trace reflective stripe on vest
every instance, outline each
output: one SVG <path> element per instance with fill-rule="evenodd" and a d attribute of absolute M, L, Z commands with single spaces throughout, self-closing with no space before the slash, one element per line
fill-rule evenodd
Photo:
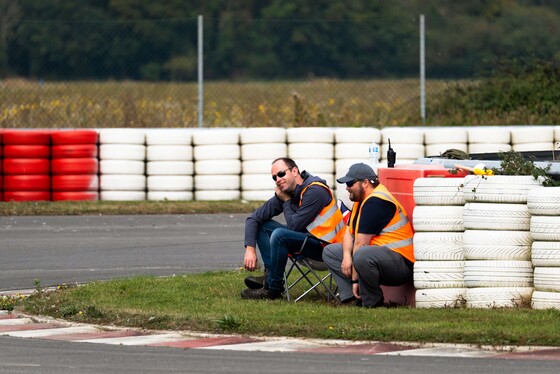
<path fill-rule="evenodd" d="M 397 207 L 394 215 L 387 226 L 383 228 L 379 235 L 373 235 L 370 241 L 370 245 L 385 246 L 398 253 L 409 260 L 415 262 L 413 251 L 413 231 L 408 218 L 402 206 L 383 185 L 378 185 L 370 195 L 365 198 L 358 210 L 359 203 L 354 203 L 353 214 L 359 214 L 356 223 L 358 225 L 361 218 L 361 210 L 366 200 L 372 197 L 376 197 L 392 203 Z M 350 228 L 352 235 L 356 232 L 357 228 L 353 226 L 353 221 L 351 221 Z M 357 208 L 358 212 L 354 213 Z"/>
<path fill-rule="evenodd" d="M 328 191 L 331 197 L 331 202 L 321 210 L 321 212 L 315 218 L 306 228 L 312 235 L 324 241 L 331 243 L 337 243 L 341 242 L 345 231 L 345 227 L 342 215 L 337 205 L 331 190 L 325 185 L 319 182 L 312 182 L 302 190 L 300 197 L 300 206 L 305 192 L 310 185 L 317 185 L 323 187 Z"/>

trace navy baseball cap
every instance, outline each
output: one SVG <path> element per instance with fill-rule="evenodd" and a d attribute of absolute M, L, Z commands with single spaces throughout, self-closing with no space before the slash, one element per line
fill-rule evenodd
<path fill-rule="evenodd" d="M 377 179 L 377 176 L 373 169 L 368 165 L 364 163 L 358 163 L 352 165 L 346 175 L 338 179 L 337 178 L 337 182 L 342 184 L 348 182 L 355 180 L 361 180 L 368 179 L 373 180 Z"/>

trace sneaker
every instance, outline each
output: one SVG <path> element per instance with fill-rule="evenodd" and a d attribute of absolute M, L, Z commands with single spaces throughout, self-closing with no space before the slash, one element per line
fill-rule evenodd
<path fill-rule="evenodd" d="M 250 276 L 246 277 L 244 281 L 246 286 L 250 289 L 258 289 L 263 288 L 266 281 L 266 276 L 264 275 L 262 276 Z"/>
<path fill-rule="evenodd" d="M 274 291 L 264 287 L 263 288 L 255 289 L 248 288 L 243 290 L 241 293 L 241 298 L 246 299 L 258 299 L 273 300 L 281 297 L 282 293 L 279 291 Z"/>

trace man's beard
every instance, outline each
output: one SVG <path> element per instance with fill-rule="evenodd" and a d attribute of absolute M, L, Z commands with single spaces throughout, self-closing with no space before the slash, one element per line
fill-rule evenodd
<path fill-rule="evenodd" d="M 362 186 L 360 185 L 357 191 L 350 193 L 349 199 L 352 201 L 357 202 L 359 202 L 363 200 L 364 190 Z"/>

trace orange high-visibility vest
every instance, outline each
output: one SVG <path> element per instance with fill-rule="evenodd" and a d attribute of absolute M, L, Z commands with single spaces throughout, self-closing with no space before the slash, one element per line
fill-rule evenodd
<path fill-rule="evenodd" d="M 312 185 L 317 185 L 326 189 L 331 196 L 331 202 L 321 210 L 319 214 L 306 228 L 312 235 L 320 239 L 329 243 L 341 243 L 346 229 L 342 215 L 337 205 L 331 190 L 325 184 L 318 182 L 312 182 L 302 190 L 299 204 L 301 207 L 303 196 L 308 187 Z"/>
<path fill-rule="evenodd" d="M 379 235 L 373 235 L 370 241 L 370 245 L 385 246 L 398 253 L 412 262 L 415 262 L 413 250 L 413 230 L 405 210 L 395 197 L 388 191 L 386 187 L 380 184 L 364 199 L 362 203 L 355 202 L 351 214 L 349 228 L 351 234 L 354 235 L 361 219 L 362 207 L 369 198 L 376 197 L 391 202 L 396 205 L 396 210 L 395 214 L 389 223 L 383 229 Z M 357 220 L 354 219 L 357 214 Z"/>

